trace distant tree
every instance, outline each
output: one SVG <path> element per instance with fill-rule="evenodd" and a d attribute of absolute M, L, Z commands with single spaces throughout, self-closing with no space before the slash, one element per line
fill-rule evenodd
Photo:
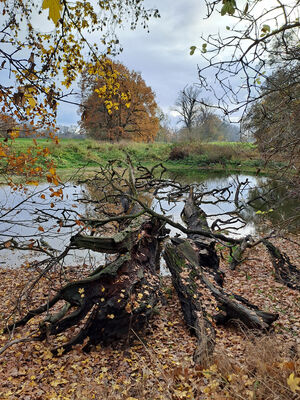
<path fill-rule="evenodd" d="M 156 115 L 157 105 L 155 99 L 155 95 L 151 88 L 147 86 L 140 73 L 133 71 L 129 71 L 122 63 L 112 63 L 118 88 L 109 101 L 100 94 L 106 91 L 106 85 L 101 75 L 91 75 L 86 71 L 83 73 L 81 82 L 82 100 L 82 117 L 81 126 L 88 136 L 92 137 L 98 140 L 106 140 L 117 141 L 121 139 L 129 139 L 137 141 L 153 141 L 159 129 L 159 120 Z"/>
<path fill-rule="evenodd" d="M 157 110 L 157 116 L 159 120 L 159 130 L 155 140 L 159 142 L 170 142 L 174 140 L 174 134 L 175 136 L 174 130 L 171 126 L 170 119 L 168 115 L 169 114 L 164 113 L 159 107 Z"/>
<path fill-rule="evenodd" d="M 215 114 L 211 112 L 209 112 L 204 116 L 197 127 L 198 133 L 199 138 L 203 141 L 222 141 L 226 138 L 224 138 L 224 133 L 222 127 L 222 120 Z"/>
<path fill-rule="evenodd" d="M 10 137 L 13 131 L 15 131 L 17 124 L 14 118 L 9 115 L 1 113 L 0 114 L 0 136 L 1 138 L 5 138 Z"/>
<path fill-rule="evenodd" d="M 233 135 L 235 135 L 235 140 L 237 140 L 236 136 L 237 132 L 233 133 L 233 128 L 231 128 L 229 123 L 224 122 L 212 109 L 204 99 L 200 99 L 200 89 L 195 86 L 187 86 L 180 92 L 176 102 L 176 106 L 175 110 L 180 114 L 180 122 L 184 123 L 179 133 L 179 137 L 183 140 L 217 141 L 232 140 Z"/>
<path fill-rule="evenodd" d="M 65 126 L 67 125 L 60 125 L 58 128 L 58 136 L 61 138 L 76 138 L 83 139 L 84 137 L 84 135 L 79 135 L 78 131 L 78 127 L 75 125 Z"/>
<path fill-rule="evenodd" d="M 184 123 L 184 127 L 191 133 L 193 127 L 195 127 L 199 114 L 199 103 L 200 89 L 196 87 L 191 85 L 192 86 L 187 86 L 179 92 L 175 105 L 174 111 L 176 111 L 180 116 L 180 122 Z"/>

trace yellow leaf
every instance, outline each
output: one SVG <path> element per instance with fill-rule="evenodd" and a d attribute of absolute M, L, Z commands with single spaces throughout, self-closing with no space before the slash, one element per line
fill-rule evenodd
<path fill-rule="evenodd" d="M 37 181 L 27 181 L 26 184 L 31 185 L 38 186 L 39 182 Z"/>
<path fill-rule="evenodd" d="M 63 349 L 62 347 L 58 349 L 57 352 L 58 356 L 61 356 L 64 352 L 64 347 Z"/>
<path fill-rule="evenodd" d="M 108 313 L 107 318 L 112 319 L 116 318 L 115 317 L 114 314 L 109 314 Z"/>
<path fill-rule="evenodd" d="M 42 5 L 42 9 L 49 9 L 49 17 L 54 22 L 55 26 L 60 18 L 60 14 L 62 9 L 62 5 L 61 5 L 59 0 L 44 0 Z"/>
<path fill-rule="evenodd" d="M 288 384 L 290 388 L 293 393 L 296 393 L 297 390 L 300 390 L 300 385 L 299 387 L 300 379 L 300 378 L 294 376 L 294 372 L 293 374 L 292 372 L 287 380 L 287 384 Z"/>
<path fill-rule="evenodd" d="M 34 108 L 36 104 L 36 101 L 32 95 L 28 95 L 26 96 L 29 104 L 31 108 Z"/>

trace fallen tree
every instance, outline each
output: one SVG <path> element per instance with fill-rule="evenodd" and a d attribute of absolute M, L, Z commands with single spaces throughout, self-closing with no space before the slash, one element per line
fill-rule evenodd
<path fill-rule="evenodd" d="M 29 311 L 19 320 L 8 321 L 4 332 L 11 333 L 17 328 L 25 325 L 33 318 L 39 315 L 47 314 L 39 323 L 39 335 L 33 340 L 43 340 L 57 335 L 70 329 L 74 334 L 69 336 L 69 341 L 58 347 L 53 347 L 53 354 L 70 351 L 74 344 L 82 343 L 85 351 L 100 343 L 106 345 L 123 338 L 128 339 L 131 334 L 141 330 L 153 315 L 154 307 L 161 299 L 159 266 L 162 251 L 181 305 L 182 312 L 188 328 L 197 338 L 197 344 L 194 356 L 195 363 L 204 363 L 213 351 L 215 343 L 215 325 L 233 323 L 252 329 L 267 331 L 279 315 L 263 311 L 243 297 L 223 289 L 224 273 L 219 267 L 219 258 L 215 247 L 216 243 L 222 243 L 230 248 L 234 245 L 246 248 L 260 243 L 262 239 L 256 241 L 243 238 L 236 239 L 220 232 L 214 232 L 208 225 L 207 216 L 200 206 L 204 194 L 192 185 L 183 188 L 180 184 L 157 175 L 156 169 L 148 170 L 144 167 L 140 168 L 141 174 L 135 177 L 131 163 L 122 173 L 111 164 L 93 181 L 89 180 L 85 183 L 96 185 L 100 198 L 92 201 L 103 218 L 89 218 L 81 216 L 79 233 L 71 237 L 69 248 L 87 249 L 113 255 L 113 259 L 97 268 L 88 275 L 68 283 L 43 305 Z M 163 212 L 154 211 L 145 200 L 144 193 L 157 195 L 158 200 L 164 193 L 166 200 L 175 199 L 188 191 L 181 217 L 185 225 L 174 221 Z M 167 224 L 181 230 L 187 237 L 172 237 L 166 244 Z M 50 271 L 53 264 L 61 260 L 62 256 L 57 256 L 55 260 L 53 257 L 39 275 L 43 276 Z M 204 294 L 211 299 L 211 308 L 219 310 L 212 315 L 202 300 Z M 104 236 L 105 227 L 113 222 L 117 228 L 112 236 Z M 108 202 L 118 204 L 118 211 L 107 211 L 106 206 Z M 32 290 L 38 279 L 31 286 Z"/>

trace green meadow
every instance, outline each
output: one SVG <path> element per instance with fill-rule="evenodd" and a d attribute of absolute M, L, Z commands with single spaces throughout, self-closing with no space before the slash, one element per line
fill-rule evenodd
<path fill-rule="evenodd" d="M 94 169 L 98 164 L 102 165 L 111 160 L 126 160 L 126 153 L 129 154 L 132 160 L 135 165 L 142 163 L 147 166 L 151 166 L 161 162 L 171 171 L 197 170 L 208 171 L 206 170 L 221 171 L 256 172 L 258 168 L 262 171 L 264 170 L 264 163 L 255 145 L 251 143 L 229 142 L 215 142 L 205 143 L 195 142 L 161 143 L 157 142 L 151 143 L 123 142 L 109 143 L 111 142 L 100 142 L 90 139 L 61 139 L 57 145 L 48 139 L 38 139 L 37 144 L 44 147 L 48 147 L 50 151 L 50 157 L 54 162 L 58 170 L 62 173 L 67 170 L 70 171 L 80 168 L 88 169 L 90 168 Z M 28 147 L 33 145 L 32 139 L 27 139 L 17 139 L 13 145 L 21 155 Z"/>

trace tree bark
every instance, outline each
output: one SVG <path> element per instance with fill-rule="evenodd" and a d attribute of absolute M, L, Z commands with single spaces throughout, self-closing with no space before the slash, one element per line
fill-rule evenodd
<path fill-rule="evenodd" d="M 160 250 L 159 239 L 163 225 L 158 219 L 153 218 L 145 221 L 133 232 L 127 232 L 131 239 L 121 239 L 122 246 L 117 248 L 114 252 L 126 251 L 125 255 L 119 255 L 115 261 L 105 266 L 101 266 L 86 278 L 68 284 L 64 287 L 47 303 L 37 309 L 29 311 L 26 316 L 7 329 L 24 325 L 32 318 L 52 308 L 58 301 L 63 300 L 64 304 L 57 313 L 48 315 L 40 325 L 40 340 L 45 339 L 49 335 L 55 335 L 66 330 L 71 327 L 84 323 L 79 333 L 67 343 L 60 347 L 63 351 L 69 351 L 74 344 L 81 343 L 87 338 L 89 338 L 83 349 L 88 351 L 91 346 L 100 343 L 105 345 L 130 335 L 131 330 L 136 331 L 141 330 L 153 313 L 153 308 L 159 300 L 160 279 L 156 272 L 158 255 Z M 102 243 L 105 243 L 105 251 L 109 250 L 113 251 L 113 243 L 117 240 L 115 236 L 114 241 L 96 240 L 97 248 L 103 251 Z M 93 240 L 97 239 L 92 237 L 85 241 L 78 237 L 73 240 L 73 245 L 78 239 L 80 247 L 87 242 L 90 249 Z M 56 354 L 57 348 L 52 351 Z"/>
<path fill-rule="evenodd" d="M 275 277 L 277 281 L 284 284 L 290 288 L 296 290 L 300 290 L 300 270 L 290 262 L 288 255 L 280 252 L 280 250 L 269 241 L 265 239 L 263 242 L 265 245 L 271 257 L 272 262 L 275 272 Z"/>
<path fill-rule="evenodd" d="M 278 318 L 278 314 L 264 312 L 244 298 L 232 293 L 226 293 L 222 288 L 224 274 L 219 269 L 219 261 L 215 249 L 215 240 L 196 234 L 190 234 L 187 239 L 172 239 L 165 249 L 164 256 L 167 266 L 171 272 L 173 284 L 177 292 L 185 320 L 191 331 L 197 336 L 198 342 L 194 355 L 195 362 L 202 364 L 209 355 L 213 352 L 215 341 L 214 326 L 213 321 L 208 318 L 208 314 L 202 304 L 201 297 L 208 290 L 217 301 L 220 312 L 212 318 L 219 324 L 224 324 L 230 321 L 238 321 L 248 327 L 258 329 L 268 329 L 272 323 Z M 181 214 L 189 229 L 209 229 L 204 213 L 195 203 L 191 193 Z M 215 283 L 211 282 L 213 276 Z"/>

